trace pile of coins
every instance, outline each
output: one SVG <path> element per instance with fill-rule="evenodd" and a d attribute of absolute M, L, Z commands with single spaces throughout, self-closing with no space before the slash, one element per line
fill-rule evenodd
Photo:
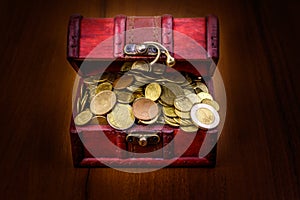
<path fill-rule="evenodd" d="M 84 84 L 81 85 L 79 97 L 76 103 L 77 115 L 74 120 L 76 125 L 81 126 L 87 124 L 108 124 L 112 127 L 118 130 L 126 130 L 134 125 L 145 124 L 143 125 L 154 124 L 167 124 L 173 127 L 178 127 L 187 132 L 196 132 L 198 128 L 209 129 L 216 127 L 220 121 L 218 113 L 219 109 L 218 104 L 209 93 L 209 91 L 202 78 L 188 73 L 180 73 L 174 70 L 171 72 L 165 73 L 166 66 L 158 64 L 150 65 L 144 61 L 137 61 L 133 63 L 127 61 L 121 67 L 119 72 L 107 72 L 97 75 L 88 77 L 83 80 Z"/>

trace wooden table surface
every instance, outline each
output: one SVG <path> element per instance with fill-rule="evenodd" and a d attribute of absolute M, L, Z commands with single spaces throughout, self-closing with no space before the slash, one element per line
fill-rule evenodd
<path fill-rule="evenodd" d="M 1 110 L 0 159 L 0 199 L 181 199 L 300 199 L 300 134 L 299 105 L 300 101 L 299 76 L 299 4 L 294 1 L 277 2 L 270 0 L 262 1 L 256 0 L 249 3 L 237 0 L 225 1 L 199 1 L 190 0 L 186 1 L 158 0 L 147 1 L 71 0 L 33 1 L 29 0 L 18 3 L 14 1 L 1 1 L 0 8 L 1 31 L 0 64 L 1 69 L 0 89 L 2 93 L 0 100 Z M 71 113 L 71 98 L 75 73 L 66 60 L 66 39 L 68 19 L 72 13 L 79 13 L 87 17 L 112 17 L 120 13 L 128 15 L 158 15 L 169 13 L 177 17 L 192 17 L 203 16 L 213 13 L 220 18 L 220 47 L 221 57 L 218 66 L 223 78 L 227 94 L 227 118 L 218 146 L 217 165 L 214 169 L 190 168 L 162 169 L 151 173 L 137 174 L 124 173 L 110 168 L 100 169 L 77 169 L 72 166 L 70 143 L 68 131 Z"/>

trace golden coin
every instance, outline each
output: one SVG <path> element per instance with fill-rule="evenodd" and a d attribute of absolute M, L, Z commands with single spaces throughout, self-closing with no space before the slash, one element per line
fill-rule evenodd
<path fill-rule="evenodd" d="M 189 94 L 195 93 L 194 92 L 194 91 L 190 89 L 183 89 L 184 93 L 185 96 Z"/>
<path fill-rule="evenodd" d="M 206 108 L 201 108 L 197 110 L 196 115 L 196 116 L 201 123 L 209 125 L 210 124 L 214 121 L 214 116 L 212 112 Z"/>
<path fill-rule="evenodd" d="M 163 107 L 163 111 L 164 115 L 165 115 L 169 117 L 177 117 L 176 113 L 175 112 L 175 108 L 174 107 L 164 106 Z"/>
<path fill-rule="evenodd" d="M 193 89 L 198 88 L 203 92 L 208 93 L 209 93 L 209 91 L 207 87 L 204 83 L 200 82 L 196 82 L 196 87 Z"/>
<path fill-rule="evenodd" d="M 213 100 L 213 98 L 209 93 L 201 92 L 197 94 L 201 101 L 201 103 L 204 99 L 208 99 Z"/>
<path fill-rule="evenodd" d="M 140 123 L 145 124 L 149 124 L 147 125 L 155 123 L 158 119 L 159 115 L 156 116 L 156 117 L 151 120 L 139 120 Z"/>
<path fill-rule="evenodd" d="M 124 89 L 131 85 L 134 79 L 132 75 L 128 75 L 126 74 L 122 76 L 114 81 L 113 84 L 114 89 Z"/>
<path fill-rule="evenodd" d="M 122 66 L 120 70 L 122 72 L 126 72 L 130 70 L 132 65 L 132 62 L 125 62 Z"/>
<path fill-rule="evenodd" d="M 180 129 L 186 132 L 194 132 L 198 131 L 198 127 L 192 125 L 190 126 L 180 126 Z"/>
<path fill-rule="evenodd" d="M 158 99 L 159 104 L 166 107 L 171 107 L 169 105 L 165 103 L 160 99 Z M 172 104 L 172 106 L 173 106 L 173 105 Z"/>
<path fill-rule="evenodd" d="M 171 118 L 167 119 L 165 117 L 165 122 L 170 125 L 175 127 L 179 127 L 180 125 L 175 122 L 174 120 L 172 121 L 168 120 Z"/>
<path fill-rule="evenodd" d="M 92 118 L 93 115 L 92 114 L 89 109 L 86 110 L 80 113 L 75 117 L 74 122 L 75 124 L 80 126 L 83 125 L 87 124 Z"/>
<path fill-rule="evenodd" d="M 186 126 L 193 125 L 193 124 L 190 120 L 186 119 L 178 118 L 174 117 L 176 118 L 173 118 L 174 121 L 179 124 L 183 126 Z"/>
<path fill-rule="evenodd" d="M 111 112 L 107 114 L 107 120 L 110 126 L 116 129 L 120 130 L 124 130 L 129 128 L 134 124 L 135 118 L 132 112 L 132 108 L 130 105 L 126 104 L 116 104 L 116 105 Z"/>
<path fill-rule="evenodd" d="M 190 112 L 182 112 L 176 109 L 174 110 L 177 116 L 181 118 L 188 119 L 190 118 Z"/>
<path fill-rule="evenodd" d="M 220 108 L 218 103 L 216 101 L 208 99 L 204 99 L 203 101 L 202 99 L 202 103 L 207 104 L 211 106 L 217 111 L 219 111 Z"/>
<path fill-rule="evenodd" d="M 172 123 L 177 123 L 174 119 L 174 118 L 169 117 L 165 115 L 164 116 L 164 120 L 167 121 L 171 122 Z"/>
<path fill-rule="evenodd" d="M 195 94 L 195 93 L 191 93 L 191 94 L 186 95 L 186 99 L 187 98 L 193 103 L 191 104 L 201 103 L 201 99 L 199 98 L 200 97 Z"/>
<path fill-rule="evenodd" d="M 120 91 L 116 93 L 118 102 L 128 104 L 133 102 L 134 98 L 133 94 L 129 92 Z"/>
<path fill-rule="evenodd" d="M 112 90 L 112 84 L 108 82 L 104 82 L 104 83 L 99 84 L 95 90 L 96 94 L 97 94 L 102 91 L 107 90 Z"/>
<path fill-rule="evenodd" d="M 191 109 L 193 104 L 192 103 L 188 98 L 184 96 L 185 97 L 179 97 L 174 100 L 174 105 L 176 109 L 183 112 L 187 112 L 191 110 L 189 109 Z"/>
<path fill-rule="evenodd" d="M 108 124 L 107 120 L 105 116 L 94 116 L 89 123 L 89 124 L 94 125 L 108 125 Z"/>
<path fill-rule="evenodd" d="M 101 115 L 105 114 L 111 110 L 114 106 L 116 103 L 116 97 L 115 93 L 109 90 L 105 90 L 95 95 L 90 104 L 90 109 L 93 114 L 97 115 Z"/>
<path fill-rule="evenodd" d="M 176 97 L 175 95 L 168 87 L 162 86 L 162 93 L 160 97 L 160 98 L 163 103 L 169 105 L 167 106 L 172 106 L 174 105 L 174 101 Z"/>
<path fill-rule="evenodd" d="M 192 121 L 193 121 L 195 125 L 199 126 L 201 128 L 206 129 L 210 129 L 214 128 L 219 124 L 220 120 L 220 118 L 218 113 L 212 106 L 205 104 L 201 103 L 199 104 L 195 104 L 192 108 L 190 113 Z"/>
<path fill-rule="evenodd" d="M 151 83 L 147 85 L 145 91 L 145 97 L 153 101 L 155 101 L 160 97 L 161 93 L 161 88 L 159 84 L 155 83 Z"/>
<path fill-rule="evenodd" d="M 139 98 L 144 97 L 144 95 L 142 91 L 138 91 L 136 89 L 133 93 L 134 99 L 138 99 Z"/>
<path fill-rule="evenodd" d="M 143 71 L 148 71 L 146 72 L 150 71 L 150 67 L 149 63 L 148 63 L 145 61 L 135 61 L 132 65 L 131 69 L 135 69 Z"/>
<path fill-rule="evenodd" d="M 169 89 L 175 96 L 176 97 L 185 95 L 184 94 L 184 92 L 180 85 L 173 83 L 166 83 L 165 82 L 164 87 Z"/>
<path fill-rule="evenodd" d="M 150 120 L 154 118 L 158 115 L 159 111 L 157 104 L 153 101 L 149 99 L 142 97 L 143 98 L 136 99 L 133 104 L 133 113 L 135 117 L 141 120 Z"/>

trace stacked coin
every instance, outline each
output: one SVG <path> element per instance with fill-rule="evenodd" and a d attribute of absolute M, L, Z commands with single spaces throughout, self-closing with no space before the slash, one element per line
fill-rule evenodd
<path fill-rule="evenodd" d="M 94 124 L 108 124 L 112 127 L 119 130 L 124 130 L 129 128 L 136 124 L 167 124 L 174 127 L 178 127 L 187 132 L 192 132 L 196 131 L 200 128 L 207 129 L 214 128 L 219 122 L 218 112 L 219 108 L 218 104 L 209 93 L 209 91 L 202 78 L 188 73 L 180 73 L 176 71 L 166 74 L 164 65 L 156 65 L 150 66 L 146 61 L 137 61 L 133 63 L 126 62 L 120 67 L 120 73 L 106 72 L 100 75 L 90 76 L 84 79 L 80 89 L 79 96 L 77 100 L 77 116 L 75 122 L 76 125 Z"/>

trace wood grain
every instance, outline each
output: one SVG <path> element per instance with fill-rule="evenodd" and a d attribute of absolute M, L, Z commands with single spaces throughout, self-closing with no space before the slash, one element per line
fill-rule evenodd
<path fill-rule="evenodd" d="M 299 130 L 300 126 L 299 109 L 299 43 L 299 3 L 288 1 L 277 3 L 272 0 L 245 2 L 235 0 L 223 1 L 170 1 L 143 0 L 115 1 L 85 1 L 75 0 L 57 1 L 29 1 L 22 2 L 2 1 L 0 8 L 1 35 L 0 60 L 1 71 L 0 86 L 2 93 L 0 100 L 2 114 L 0 125 L 2 129 L 0 141 L 1 168 L 0 199 L 191 199 L 300 199 L 300 145 Z M 111 169 L 78 169 L 72 167 L 70 141 L 68 130 L 71 113 L 72 90 L 75 73 L 66 60 L 66 42 L 68 17 L 75 12 L 87 17 L 112 17 L 118 14 L 133 15 L 160 15 L 169 13 L 177 17 L 199 17 L 213 13 L 220 17 L 220 60 L 218 66 L 223 78 L 227 94 L 227 118 L 218 146 L 217 165 L 215 169 L 186 168 L 164 169 L 146 174 L 130 174 Z"/>

